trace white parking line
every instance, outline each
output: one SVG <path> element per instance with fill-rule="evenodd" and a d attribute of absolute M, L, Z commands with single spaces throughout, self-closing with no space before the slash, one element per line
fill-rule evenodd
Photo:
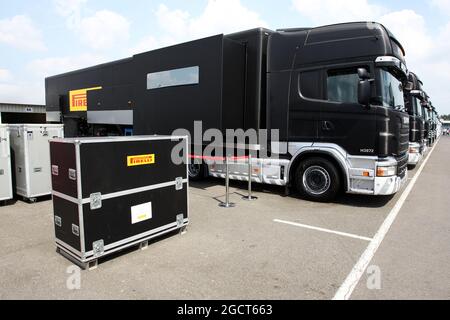
<path fill-rule="evenodd" d="M 272 220 L 275 222 L 282 223 L 290 225 L 304 228 L 334 234 L 348 237 L 367 241 L 371 241 L 373 239 L 371 238 L 370 238 L 353 234 L 337 231 L 332 230 L 313 226 L 297 223 L 283 220 L 276 219 Z"/>
<path fill-rule="evenodd" d="M 427 162 L 439 141 L 438 139 L 435 144 L 411 181 L 405 189 L 393 208 L 388 215 L 371 241 L 368 246 L 352 269 L 348 276 L 335 294 L 332 300 L 348 300 L 358 283 L 387 233 L 397 216 L 404 203 L 414 186 L 425 165 Z"/>

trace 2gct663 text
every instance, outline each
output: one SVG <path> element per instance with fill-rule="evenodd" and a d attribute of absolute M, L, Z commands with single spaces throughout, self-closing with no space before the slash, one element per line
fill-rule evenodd
<path fill-rule="evenodd" d="M 222 305 L 221 308 L 221 314 L 224 315 L 271 315 L 273 311 L 272 310 L 272 305 Z"/>

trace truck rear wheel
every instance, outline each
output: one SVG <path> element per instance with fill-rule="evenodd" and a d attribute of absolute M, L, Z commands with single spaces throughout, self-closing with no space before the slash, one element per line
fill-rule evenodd
<path fill-rule="evenodd" d="M 341 179 L 338 170 L 333 163 L 326 159 L 318 157 L 314 157 L 305 160 L 300 163 L 297 169 L 295 177 L 295 182 L 297 189 L 303 197 L 314 201 L 325 202 L 332 201 L 338 193 L 341 187 Z"/>
<path fill-rule="evenodd" d="M 188 166 L 189 179 L 193 181 L 197 181 L 201 180 L 206 176 L 205 173 L 205 166 L 204 164 L 194 163 L 190 163 Z"/>

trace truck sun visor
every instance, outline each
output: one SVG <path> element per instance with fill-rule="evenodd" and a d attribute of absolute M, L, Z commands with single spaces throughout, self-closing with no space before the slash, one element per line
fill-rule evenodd
<path fill-rule="evenodd" d="M 377 67 L 388 67 L 397 69 L 406 79 L 408 75 L 408 71 L 405 65 L 398 58 L 391 56 L 381 56 L 376 58 L 375 63 Z"/>

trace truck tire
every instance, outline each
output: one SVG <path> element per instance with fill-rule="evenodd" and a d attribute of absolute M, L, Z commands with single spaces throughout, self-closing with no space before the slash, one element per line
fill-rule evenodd
<path fill-rule="evenodd" d="M 313 157 L 305 160 L 300 163 L 296 171 L 295 179 L 295 183 L 300 195 L 310 200 L 321 202 L 331 202 L 337 195 L 341 188 L 341 179 L 338 170 L 334 164 L 325 158 Z"/>
<path fill-rule="evenodd" d="M 192 163 L 188 165 L 188 167 L 189 179 L 192 181 L 199 181 L 203 179 L 206 175 L 205 174 L 205 165 L 203 164 L 196 163 Z"/>

